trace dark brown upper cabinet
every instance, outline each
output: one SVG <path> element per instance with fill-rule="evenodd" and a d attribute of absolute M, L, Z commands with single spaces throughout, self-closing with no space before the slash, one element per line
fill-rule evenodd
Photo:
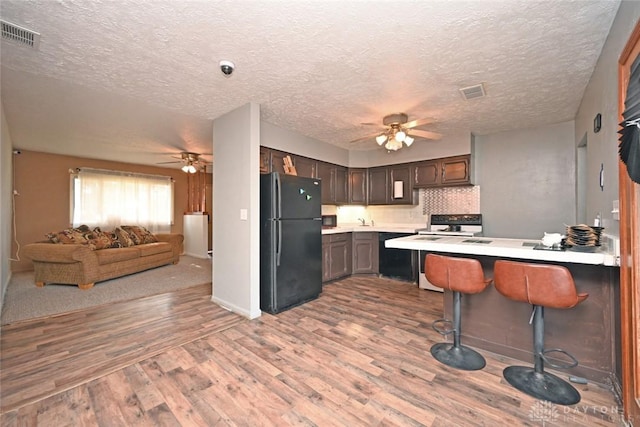
<path fill-rule="evenodd" d="M 296 170 L 297 175 L 303 177 L 313 178 L 317 178 L 317 161 L 309 158 L 294 155 L 291 156 L 293 164 Z"/>
<path fill-rule="evenodd" d="M 457 156 L 430 160 L 418 162 L 412 165 L 413 175 L 413 184 L 415 188 L 441 187 L 467 185 L 471 185 L 470 155 Z"/>
<path fill-rule="evenodd" d="M 347 204 L 370 205 L 409 204 L 414 206 L 417 202 L 417 193 L 413 188 L 424 188 L 471 185 L 471 155 L 464 155 L 370 168 L 351 168 L 288 153 L 260 146 L 260 173 L 278 172 L 284 174 L 284 158 L 290 155 L 298 176 L 322 179 L 322 203 L 337 205 Z"/>
<path fill-rule="evenodd" d="M 336 165 L 335 170 L 335 200 L 336 204 L 345 204 L 349 203 L 349 189 L 348 172 L 348 168 L 342 166 Z"/>
<path fill-rule="evenodd" d="M 387 167 L 368 168 L 368 205 L 383 205 L 388 204 L 389 198 L 389 180 Z"/>
<path fill-rule="evenodd" d="M 317 178 L 320 178 L 322 182 L 321 193 L 322 191 L 322 204 L 344 204 L 348 203 L 348 193 L 347 168 L 342 166 L 319 161 L 317 163 Z"/>
<path fill-rule="evenodd" d="M 348 168 L 348 203 L 352 204 L 367 205 L 367 168 Z"/>
<path fill-rule="evenodd" d="M 271 168 L 270 172 L 277 172 L 281 174 L 285 174 L 284 165 L 284 157 L 290 154 L 275 150 L 271 150 L 271 156 L 270 154 L 271 162 L 270 160 Z"/>
<path fill-rule="evenodd" d="M 260 146 L 260 173 L 263 174 L 270 173 L 271 169 L 270 160 L 270 156 L 271 150 L 268 148 Z"/>
<path fill-rule="evenodd" d="M 388 166 L 369 168 L 369 195 L 368 205 L 409 204 L 417 204 L 417 194 L 414 190 L 411 164 L 400 164 Z"/>
<path fill-rule="evenodd" d="M 389 185 L 389 204 L 417 204 L 417 193 L 414 189 L 411 164 L 403 164 L 401 165 L 393 165 L 388 167 Z"/>

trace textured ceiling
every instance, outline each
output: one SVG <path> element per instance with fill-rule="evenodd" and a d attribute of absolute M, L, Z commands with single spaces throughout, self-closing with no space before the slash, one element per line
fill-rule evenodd
<path fill-rule="evenodd" d="M 13 142 L 17 148 L 122 161 L 124 151 L 129 162 L 152 164 L 167 160 L 168 154 L 183 150 L 211 152 L 212 120 L 248 102 L 259 103 L 264 121 L 348 149 L 380 149 L 371 141 L 348 143 L 378 130 L 382 117 L 392 112 L 407 112 L 409 120 L 431 118 L 435 122 L 424 129 L 444 134 L 463 131 L 478 135 L 573 120 L 619 5 L 619 1 L 513 1 L 223 1 L 1 0 L 0 13 L 2 19 L 41 33 L 41 43 L 36 51 L 3 40 L 1 48 L 1 95 Z M 466 102 L 457 89 L 483 82 L 487 97 Z M 217 65 L 223 59 L 234 61 L 237 70 L 226 79 Z"/>

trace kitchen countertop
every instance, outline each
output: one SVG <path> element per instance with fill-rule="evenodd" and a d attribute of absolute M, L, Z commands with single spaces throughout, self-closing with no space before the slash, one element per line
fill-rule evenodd
<path fill-rule="evenodd" d="M 532 248 L 541 240 L 531 240 L 484 237 L 467 237 L 420 235 L 415 235 L 406 237 L 391 239 L 385 242 L 386 247 L 402 249 L 423 250 L 437 252 L 453 253 L 490 256 L 531 260 L 611 266 L 618 266 L 618 258 L 603 247 L 594 252 L 580 252 L 572 250 L 555 251 L 547 250 L 536 250 Z"/>
<path fill-rule="evenodd" d="M 332 234 L 354 232 L 381 232 L 404 233 L 416 233 L 417 230 L 426 228 L 426 225 L 418 224 L 377 224 L 373 226 L 369 224 L 364 226 L 357 224 L 347 224 L 336 227 L 330 228 L 322 228 L 322 234 Z"/>

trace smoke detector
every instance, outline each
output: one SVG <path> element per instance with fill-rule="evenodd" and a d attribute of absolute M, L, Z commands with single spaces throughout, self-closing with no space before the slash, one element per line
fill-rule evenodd
<path fill-rule="evenodd" d="M 24 28 L 12 23 L 0 19 L 2 39 L 12 41 L 29 47 L 34 49 L 38 48 L 40 41 L 40 34 L 34 31 Z"/>
<path fill-rule="evenodd" d="M 479 84 L 477 85 L 471 86 L 459 89 L 460 92 L 465 100 L 469 100 L 486 96 L 486 92 L 485 92 L 483 84 Z"/>

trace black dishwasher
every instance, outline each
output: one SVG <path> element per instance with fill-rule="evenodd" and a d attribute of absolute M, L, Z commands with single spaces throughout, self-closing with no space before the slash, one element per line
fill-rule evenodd
<path fill-rule="evenodd" d="M 398 279 L 415 283 L 417 275 L 417 251 L 403 249 L 385 248 L 385 240 L 413 235 L 412 233 L 395 233 L 379 232 L 379 272 L 381 276 Z"/>

